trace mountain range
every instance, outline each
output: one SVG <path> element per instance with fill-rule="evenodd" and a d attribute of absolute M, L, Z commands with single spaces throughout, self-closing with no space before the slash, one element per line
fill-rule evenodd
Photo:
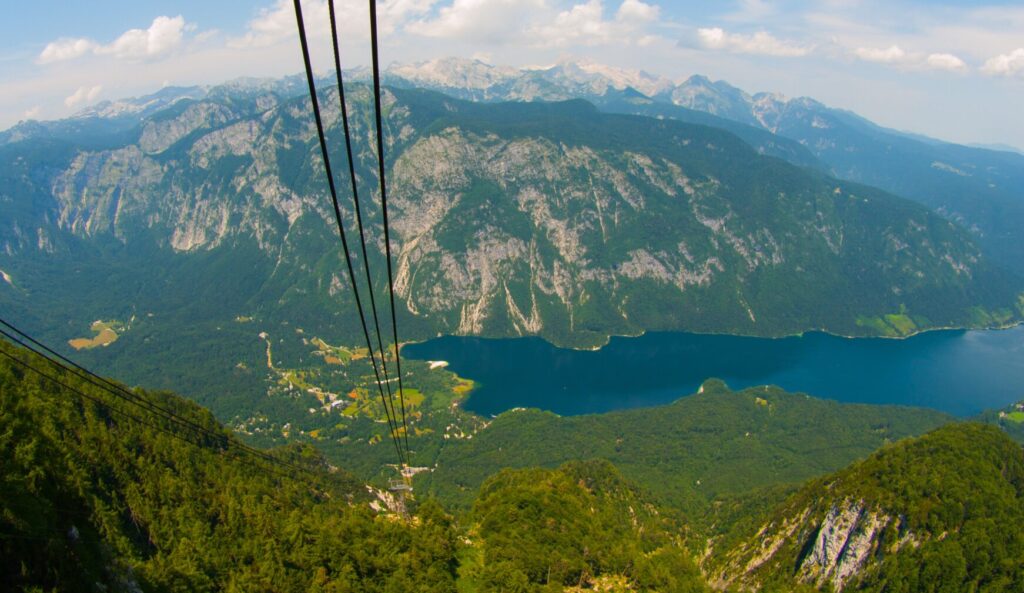
<path fill-rule="evenodd" d="M 805 147 L 832 176 L 877 187 L 924 204 L 971 230 L 993 258 L 1018 273 L 1024 272 L 1024 249 L 1014 234 L 1024 223 L 1024 156 L 1018 151 L 963 146 L 884 128 L 848 111 L 831 108 L 807 97 L 789 99 L 774 92 L 749 94 L 725 82 L 697 75 L 677 84 L 662 77 L 590 63 L 566 61 L 544 68 L 521 69 L 496 67 L 477 61 L 452 58 L 390 68 L 391 83 L 432 89 L 475 100 L 559 100 L 582 97 L 613 111 L 659 115 L 693 122 L 696 112 L 762 130 Z M 777 155 L 802 165 L 806 156 L 792 150 Z M 636 94 L 624 102 L 617 95 L 631 95 Z M 726 127 L 706 120 L 695 122 Z M 669 105 L 685 109 L 667 109 Z"/>
<path fill-rule="evenodd" d="M 386 94 L 388 163 L 392 180 L 398 294 L 408 338 L 450 333 L 500 336 L 538 334 L 561 345 L 595 346 L 611 335 L 662 329 L 777 335 L 820 329 L 850 335 L 899 335 L 932 327 L 1000 325 L 1017 319 L 1020 283 L 983 250 L 986 239 L 892 193 L 830 177 L 818 168 L 793 165 L 725 129 L 666 118 L 602 112 L 584 101 L 479 104 L 420 90 L 396 88 Z M 244 81 L 206 90 L 170 89 L 140 101 L 101 105 L 69 121 L 18 126 L 3 135 L 0 266 L 11 279 L 1 297 L 29 315 L 41 302 L 64 312 L 63 324 L 107 317 L 178 315 L 207 320 L 252 316 L 300 321 L 320 311 L 349 331 L 355 328 L 347 298 L 305 97 L 295 95 L 294 80 Z M 369 139 L 368 91 L 357 84 L 351 92 L 358 180 L 367 195 L 377 185 Z M 340 142 L 336 89 L 322 95 L 332 142 Z M 380 225 L 368 228 L 371 264 L 382 272 Z M 808 155 L 793 142 L 773 141 L 781 152 Z M 196 291 L 215 291 L 216 297 L 196 300 Z M 585 89 L 614 87 L 576 81 Z M 350 201 L 343 206 L 353 232 Z M 75 278 L 56 286 L 46 278 Z M 102 278 L 84 270 L 107 270 Z"/>

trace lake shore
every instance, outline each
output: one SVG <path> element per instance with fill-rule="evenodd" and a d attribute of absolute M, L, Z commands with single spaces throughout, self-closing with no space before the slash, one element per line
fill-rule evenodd
<path fill-rule="evenodd" d="M 1024 398 L 1024 363 L 1014 353 L 1024 347 L 1024 332 L 1020 323 L 984 330 L 934 329 L 917 333 L 915 340 L 848 337 L 821 332 L 807 332 L 782 338 L 770 338 L 682 332 L 649 332 L 635 338 L 610 340 L 609 345 L 597 350 L 560 348 L 538 337 L 506 339 L 446 336 L 416 346 L 406 357 L 421 360 L 448 360 L 448 371 L 481 383 L 464 408 L 486 417 L 514 407 L 537 407 L 566 416 L 664 404 L 694 392 L 708 378 L 720 378 L 736 390 L 759 385 L 778 385 L 787 390 L 847 402 L 927 407 L 966 417 Z"/>
<path fill-rule="evenodd" d="M 542 335 L 500 336 L 444 334 L 420 340 L 407 340 L 402 342 L 402 347 L 409 344 L 420 344 L 444 337 L 453 337 L 476 338 L 486 340 L 511 340 L 527 338 L 538 338 L 556 348 L 565 350 L 597 352 L 607 347 L 613 338 L 629 339 L 642 337 L 654 333 L 683 333 L 706 336 L 722 336 L 771 340 L 781 340 L 819 334 L 850 340 L 876 339 L 901 341 L 928 334 L 942 332 L 997 331 L 1010 330 L 1024 325 L 1024 320 L 1017 320 L 1001 325 L 975 327 L 963 326 L 940 326 L 917 329 L 904 335 L 893 336 L 879 335 L 848 335 L 821 328 L 813 328 L 794 333 L 777 335 L 762 335 L 722 332 L 704 332 L 685 329 L 655 330 L 643 330 L 635 334 L 609 334 L 598 346 L 576 346 L 557 343 Z"/>

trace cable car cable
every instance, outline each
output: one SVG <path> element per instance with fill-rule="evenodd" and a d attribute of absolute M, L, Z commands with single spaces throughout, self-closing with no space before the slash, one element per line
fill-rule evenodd
<path fill-rule="evenodd" d="M 394 395 L 392 391 L 385 351 L 382 341 L 382 336 L 371 275 L 369 258 L 367 251 L 364 229 L 355 170 L 342 70 L 340 60 L 340 53 L 334 4 L 334 0 L 328 0 L 328 10 L 332 37 L 333 53 L 339 96 L 339 100 L 346 147 L 347 160 L 362 255 L 375 333 L 392 415 L 397 418 L 395 411 Z M 408 446 L 406 452 L 408 456 Z"/>
<path fill-rule="evenodd" d="M 378 42 L 376 7 L 376 0 L 369 0 L 373 81 L 378 169 L 381 197 L 389 292 L 396 368 L 406 448 L 408 449 L 408 426 L 406 422 L 406 415 L 400 358 L 400 346 L 398 338 L 390 241 L 386 186 L 385 161 L 382 124 Z"/>
<path fill-rule="evenodd" d="M 363 332 L 368 349 L 371 353 L 373 349 L 367 326 L 351 260 L 350 253 L 339 206 L 336 189 L 330 163 L 312 68 L 301 7 L 301 0 L 293 0 L 306 75 L 322 158 L 332 200 L 335 217 L 345 256 L 348 273 L 356 303 Z M 372 365 L 392 437 L 400 463 L 404 463 L 404 457 L 400 443 L 397 437 L 396 421 L 392 419 L 388 406 L 375 357 L 371 356 Z"/>

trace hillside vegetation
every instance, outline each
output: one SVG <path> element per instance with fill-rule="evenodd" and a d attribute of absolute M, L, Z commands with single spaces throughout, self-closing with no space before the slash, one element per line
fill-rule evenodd
<path fill-rule="evenodd" d="M 0 554 L 0 589 L 7 591 L 275 591 L 422 591 L 455 591 L 455 532 L 450 521 L 436 505 L 422 505 L 416 523 L 397 522 L 374 514 L 366 504 L 366 490 L 343 472 L 330 470 L 311 448 L 280 451 L 285 458 L 310 468 L 310 473 L 292 472 L 218 447 L 215 439 L 193 445 L 151 417 L 145 425 L 111 412 L 109 407 L 86 401 L 4 358 L 0 360 Z M 203 409 L 169 394 L 142 393 L 145 397 L 232 439 Z M 109 395 L 69 375 L 61 381 L 119 409 Z M 0 343 L 4 352 L 29 360 L 25 353 Z"/>
<path fill-rule="evenodd" d="M 760 152 L 800 165 L 825 170 L 838 178 L 874 186 L 924 204 L 971 231 L 992 259 L 1017 273 L 1024 273 L 1024 251 L 1017 231 L 1024 222 L 1024 156 L 1015 152 L 965 146 L 885 128 L 848 111 L 829 107 L 807 97 L 787 98 L 777 93 L 761 92 L 752 95 L 723 81 L 695 75 L 679 84 L 647 73 L 626 71 L 600 64 L 565 61 L 541 70 L 494 66 L 475 60 L 447 58 L 411 65 L 394 64 L 384 73 L 391 84 L 435 89 L 451 95 L 479 101 L 556 101 L 582 97 L 606 111 L 663 117 L 730 130 Z"/>
<path fill-rule="evenodd" d="M 0 369 L 0 589 L 25 592 L 332 591 L 530 593 L 598 591 L 668 593 L 699 593 L 714 587 L 740 590 L 1019 591 L 1024 579 L 1024 450 L 994 427 L 955 423 L 921 437 L 894 442 L 845 470 L 793 487 L 753 488 L 768 475 L 741 477 L 790 447 L 782 435 L 793 428 L 795 409 L 838 439 L 879 417 L 870 407 L 796 408 L 800 396 L 754 390 L 735 394 L 711 383 L 689 412 L 697 414 L 732 400 L 780 418 L 774 433 L 764 418 L 736 423 L 772 436 L 774 447 L 753 447 L 745 460 L 726 432 L 683 424 L 671 435 L 656 430 L 664 457 L 645 456 L 628 444 L 615 462 L 648 482 L 638 486 L 607 460 L 572 461 L 555 468 L 503 469 L 483 480 L 457 522 L 421 490 L 411 517 L 371 509 L 371 491 L 305 447 L 273 451 L 274 457 L 306 469 L 286 470 L 228 447 L 233 438 L 199 407 L 167 393 L 136 393 L 210 430 L 207 437 L 187 436 L 157 418 L 130 419 L 117 412 L 124 404 L 66 374 L 59 379 L 97 401 L 93 403 L 3 358 Z M 740 481 L 708 484 L 715 491 L 739 493 L 707 514 L 716 522 L 710 526 L 683 506 L 665 505 L 665 492 L 683 483 L 670 480 L 665 470 L 691 471 L 679 455 L 684 451 Z M 582 456 L 603 456 L 593 444 L 607 438 L 613 447 L 625 444 L 592 423 L 593 437 L 564 443 Z M 875 428 L 883 441 L 915 427 L 905 418 Z M 793 459 L 825 458 L 817 467 L 839 462 L 835 452 L 806 450 Z M 23 351 L 1 344 L 4 353 L 43 367 Z M 872 439 L 852 438 L 850 447 L 872 448 Z M 769 472 L 794 479 L 783 463 Z M 433 486 L 438 489 L 445 472 L 435 472 Z"/>
<path fill-rule="evenodd" d="M 470 440 L 448 440 L 437 458 L 435 471 L 422 475 L 422 487 L 455 508 L 468 508 L 479 486 L 492 474 L 505 467 L 556 467 L 568 461 L 597 458 L 611 460 L 627 478 L 644 487 L 660 503 L 687 510 L 693 517 L 707 511 L 712 502 L 771 486 L 795 483 L 833 471 L 867 455 L 886 443 L 925 432 L 952 420 L 949 416 L 933 410 L 840 403 L 787 392 L 775 387 L 760 387 L 734 392 L 719 380 L 706 382 L 699 393 L 682 398 L 670 405 L 591 415 L 563 417 L 535 410 L 511 411 L 500 415 Z"/>
<path fill-rule="evenodd" d="M 364 488 L 342 471 L 330 467 L 309 448 L 277 451 L 275 456 L 308 469 L 297 472 L 229 451 L 216 435 L 203 441 L 143 413 L 133 421 L 114 411 L 129 407 L 70 375 L 58 373 L 70 389 L 59 387 L 5 358 L 0 363 L 0 527 L 0 588 L 6 591 L 191 591 L 438 592 L 464 590 L 487 592 L 563 591 L 562 587 L 621 586 L 631 590 L 670 593 L 706 591 L 702 576 L 681 541 L 678 522 L 666 519 L 606 462 L 575 463 L 556 470 L 508 471 L 489 481 L 465 526 L 460 529 L 435 502 L 421 502 L 411 517 L 372 511 Z M 232 440 L 202 409 L 170 394 L 137 392 L 143 397 Z M 42 360 L 2 343 L 2 351 L 53 373 Z M 75 389 L 98 401 L 83 400 Z"/>
<path fill-rule="evenodd" d="M 901 441 L 840 472 L 809 483 L 753 527 L 739 529 L 717 544 L 709 567 L 719 584 L 731 583 L 746 588 L 771 582 L 783 588 L 801 583 L 846 590 L 900 593 L 954 591 L 1021 591 L 1024 584 L 1024 450 L 996 427 L 974 424 L 954 424 L 918 438 Z"/>
<path fill-rule="evenodd" d="M 667 593 L 695 593 L 709 590 L 678 533 L 680 527 L 667 519 L 607 462 L 573 462 L 554 470 L 535 469 L 505 470 L 484 482 L 473 508 L 472 517 L 479 542 L 470 553 L 462 570 L 466 587 L 478 586 L 480 591 L 508 592 L 603 590 L 610 591 L 657 591 Z"/>

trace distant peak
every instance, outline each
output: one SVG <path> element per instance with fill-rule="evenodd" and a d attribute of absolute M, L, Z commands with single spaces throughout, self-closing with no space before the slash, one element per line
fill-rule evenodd
<path fill-rule="evenodd" d="M 716 378 L 709 378 L 702 383 L 698 390 L 698 393 L 715 392 L 731 392 L 730 388 L 723 380 Z"/>

